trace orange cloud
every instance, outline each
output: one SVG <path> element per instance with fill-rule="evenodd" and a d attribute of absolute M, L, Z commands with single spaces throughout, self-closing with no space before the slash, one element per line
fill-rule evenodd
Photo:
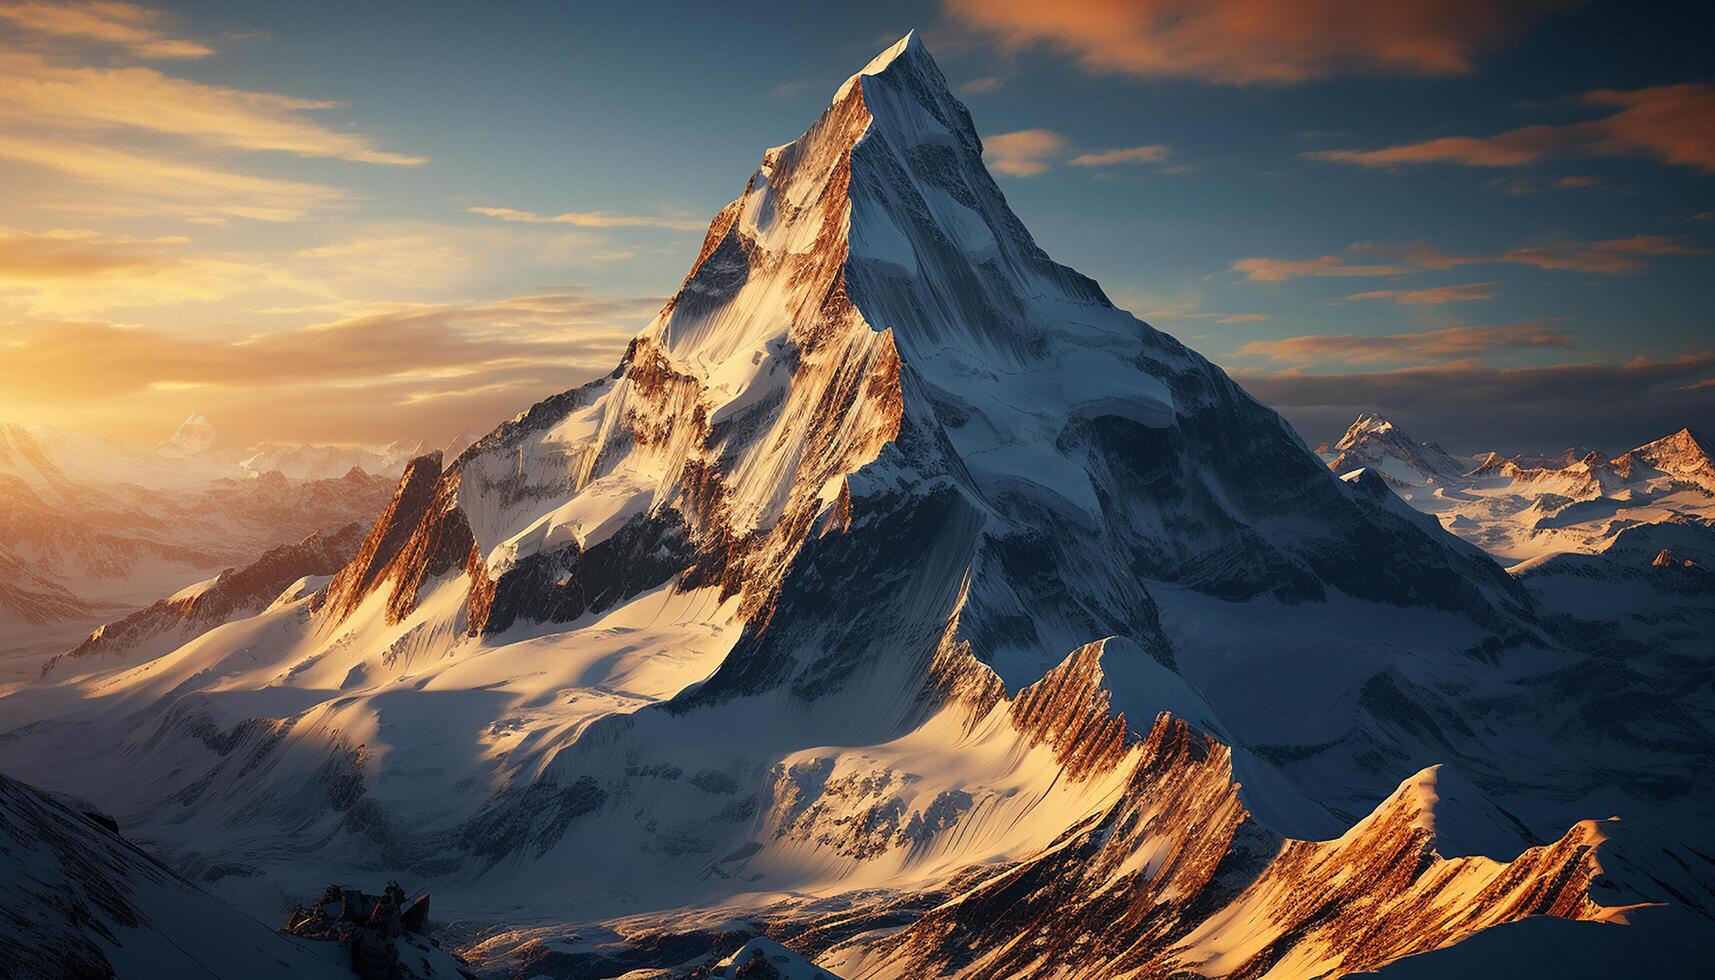
<path fill-rule="evenodd" d="M 79 315 L 116 306 L 150 305 L 220 298 L 242 290 L 258 279 L 257 270 L 232 262 L 183 254 L 187 239 L 179 237 L 138 238 L 106 235 L 85 229 L 57 229 L 34 234 L 0 227 L 0 309 L 15 302 L 32 315 Z"/>
<path fill-rule="evenodd" d="M 172 38 L 157 26 L 166 18 L 159 12 L 128 3 L 94 0 L 84 2 L 52 3 L 39 0 L 12 0 L 0 6 L 0 19 L 19 30 L 49 37 L 93 42 L 121 47 L 137 57 L 149 59 L 191 59 L 205 57 L 213 53 L 213 49 L 198 42 Z"/>
<path fill-rule="evenodd" d="M 1346 296 L 1346 300 L 1385 299 L 1408 305 L 1438 305 L 1455 302 L 1463 302 L 1491 299 L 1495 294 L 1494 288 L 1499 283 L 1491 282 L 1436 287 L 1416 290 L 1387 290 L 1362 292 Z"/>
<path fill-rule="evenodd" d="M 1300 0 L 1291 4 L 1262 0 L 1071 0 L 1051 5 L 1032 0 L 949 0 L 948 11 L 961 22 L 997 37 L 1009 49 L 1042 43 L 1075 57 L 1086 70 L 1149 77 L 1187 77 L 1221 83 L 1290 83 L 1350 72 L 1376 72 L 1413 75 L 1457 75 L 1471 72 L 1477 55 L 1507 39 L 1541 10 L 1564 5 L 1548 0 L 1399 0 L 1382 4 L 1368 0 Z"/>
<path fill-rule="evenodd" d="M 188 218 L 229 216 L 266 221 L 290 221 L 345 199 L 345 192 L 329 186 L 236 173 L 186 161 L 147 155 L 90 143 L 0 136 L 0 158 L 47 169 L 83 185 L 85 192 L 76 203 L 43 202 L 68 210 L 115 215 L 169 214 Z"/>
<path fill-rule="evenodd" d="M 1634 273 L 1646 268 L 1645 257 L 1654 256 L 1709 254 L 1707 250 L 1688 245 L 1675 236 L 1639 235 L 1628 238 L 1585 242 L 1566 242 L 1514 248 L 1497 252 L 1462 255 L 1450 253 L 1425 241 L 1406 244 L 1358 243 L 1348 248 L 1347 253 L 1389 260 L 1384 264 L 1350 262 L 1343 256 L 1329 255 L 1299 260 L 1263 257 L 1241 259 L 1231 263 L 1232 270 L 1243 273 L 1248 281 L 1277 282 L 1303 276 L 1346 277 L 1401 275 L 1426 269 L 1442 271 L 1476 264 L 1518 264 L 1538 268 L 1614 274 Z M 1382 291 L 1347 298 L 1396 298 L 1404 292 Z M 1418 294 L 1434 294 L 1435 290 L 1421 290 Z M 1474 295 L 1452 299 L 1488 297 Z M 1441 287 L 1447 290 L 1473 287 Z"/>
<path fill-rule="evenodd" d="M 998 75 L 988 75 L 973 79 L 958 86 L 957 91 L 962 95 L 976 95 L 997 91 L 1005 85 L 1005 77 Z"/>
<path fill-rule="evenodd" d="M 1403 364 L 1429 363 L 1505 349 L 1538 348 L 1573 348 L 1573 342 L 1564 334 L 1551 328 L 1545 320 L 1506 325 L 1462 326 L 1420 332 L 1377 336 L 1348 334 L 1338 335 L 1309 335 L 1249 342 L 1235 352 L 1236 356 L 1264 357 L 1277 362 L 1304 364 L 1319 360 L 1342 364 L 1398 363 Z"/>
<path fill-rule="evenodd" d="M 112 68 L 61 64 L 32 53 L 0 53 L 0 117 L 13 125 L 89 131 L 132 129 L 188 137 L 206 144 L 250 150 L 272 150 L 313 157 L 336 157 L 361 162 L 400 165 L 421 164 L 425 158 L 376 150 L 367 137 L 326 127 L 302 115 L 306 112 L 337 107 L 337 103 L 304 100 L 274 93 L 237 90 L 172 77 L 145 66 Z"/>
<path fill-rule="evenodd" d="M 1715 86 L 1704 84 L 1679 84 L 1629 91 L 1601 90 L 1585 94 L 1579 101 L 1586 105 L 1616 110 L 1602 119 L 1565 125 L 1533 125 L 1486 137 L 1447 137 L 1367 151 L 1333 150 L 1308 152 L 1306 157 L 1371 167 L 1396 167 L 1438 162 L 1485 167 L 1514 167 L 1560 156 L 1635 156 L 1715 173 Z"/>
<path fill-rule="evenodd" d="M 1326 255 L 1310 259 L 1294 260 L 1264 257 L 1247 258 L 1234 261 L 1230 268 L 1245 273 L 1247 281 L 1278 282 L 1297 277 L 1336 277 L 1391 276 L 1404 274 L 1413 271 L 1410 267 L 1390 264 L 1377 264 L 1365 265 L 1348 263 L 1340 256 Z"/>
<path fill-rule="evenodd" d="M 1045 129 L 1030 129 L 996 135 L 984 140 L 984 157 L 986 165 L 994 172 L 1008 176 L 1025 177 L 1039 175 L 1048 169 L 1050 161 L 1062 153 L 1066 144 L 1065 138 L 1056 132 Z"/>
<path fill-rule="evenodd" d="M 585 212 L 570 212 L 548 215 L 508 208 L 490 207 L 468 207 L 468 212 L 512 222 L 535 223 L 558 223 L 591 228 L 656 227 L 687 231 L 704 231 L 708 222 L 702 221 L 619 214 L 605 211 Z"/>
<path fill-rule="evenodd" d="M 1537 268 L 1615 274 L 1635 273 L 1646 267 L 1643 257 L 1652 256 L 1709 254 L 1707 250 L 1688 245 L 1679 238 L 1655 235 L 1637 235 L 1628 238 L 1583 242 L 1564 242 L 1540 246 L 1520 247 L 1493 253 L 1466 255 L 1450 254 L 1428 243 L 1417 243 L 1405 247 L 1404 256 L 1425 268 L 1443 270 L 1476 264 L 1520 264 Z M 1360 245 L 1355 250 L 1387 253 L 1390 249 L 1386 246 Z"/>
<path fill-rule="evenodd" d="M 1170 153 L 1170 148 L 1164 145 L 1144 145 L 1128 148 L 1111 149 L 1104 151 L 1080 154 L 1067 161 L 1073 166 L 1088 167 L 1099 167 L 1125 163 L 1154 163 L 1164 161 Z"/>

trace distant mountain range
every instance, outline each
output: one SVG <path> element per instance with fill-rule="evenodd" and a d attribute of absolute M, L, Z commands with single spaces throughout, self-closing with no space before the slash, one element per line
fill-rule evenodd
<path fill-rule="evenodd" d="M 79 634 L 211 576 L 257 561 L 264 551 L 357 521 L 370 522 L 388 498 L 400 465 L 379 454 L 298 446 L 292 455 L 321 461 L 315 466 L 296 466 L 292 477 L 274 467 L 260 472 L 246 467 L 263 458 L 263 450 L 232 453 L 219 449 L 211 423 L 194 415 L 158 447 L 138 451 L 89 437 L 0 422 L 0 684 L 38 673 L 44 656 L 64 651 Z M 348 464 L 334 476 L 314 475 L 329 466 Z"/>
<path fill-rule="evenodd" d="M 1715 442 L 1686 428 L 1611 458 L 1591 450 L 1570 450 L 1555 456 L 1504 456 L 1494 453 L 1458 460 L 1432 443 L 1420 442 L 1374 412 L 1361 415 L 1335 445 L 1318 447 L 1329 468 L 1339 475 L 1365 468 L 1379 474 L 1400 497 L 1422 512 L 1435 516 L 1451 531 L 1482 548 L 1507 565 L 1564 551 L 1592 553 L 1606 549 L 1626 529 L 1686 516 L 1715 519 Z"/>

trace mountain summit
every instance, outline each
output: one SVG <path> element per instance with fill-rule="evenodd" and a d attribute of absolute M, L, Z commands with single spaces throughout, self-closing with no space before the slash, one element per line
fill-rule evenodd
<path fill-rule="evenodd" d="M 215 447 L 219 438 L 218 432 L 212 422 L 199 413 L 194 412 L 181 423 L 172 436 L 163 442 L 160 447 L 163 452 L 172 456 L 189 457 L 209 451 Z"/>
<path fill-rule="evenodd" d="M 1467 468 L 1436 444 L 1414 440 L 1392 422 L 1375 412 L 1364 412 L 1359 415 L 1332 449 L 1324 454 L 1332 457 L 1328 465 L 1335 473 L 1344 474 L 1360 468 L 1372 468 L 1395 485 L 1407 487 L 1434 483 L 1462 476 Z"/>

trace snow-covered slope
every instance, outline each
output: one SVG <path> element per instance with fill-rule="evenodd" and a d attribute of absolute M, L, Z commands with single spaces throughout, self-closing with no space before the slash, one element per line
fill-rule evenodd
<path fill-rule="evenodd" d="M 214 898 L 104 825 L 105 818 L 0 774 L 0 947 L 0 975 L 58 980 L 161 977 L 266 978 L 349 978 L 351 973 L 331 944 L 307 943 L 287 937 Z"/>
<path fill-rule="evenodd" d="M 738 197 L 717 215 L 687 280 L 606 377 L 538 404 L 449 458 L 415 458 L 350 562 L 311 595 L 299 590 L 159 656 L 58 678 L 1 699 L 0 768 L 93 797 L 224 895 L 267 913 L 356 867 L 433 889 L 466 925 L 472 957 L 522 975 L 599 975 L 724 957 L 736 932 L 775 934 L 845 976 L 1101 975 L 1109 953 L 1139 972 L 1171 966 L 1295 976 L 1372 967 L 1531 914 L 1607 919 L 1617 906 L 1592 896 L 1606 815 L 1698 828 L 1715 808 L 1706 789 L 1658 777 L 1700 762 L 1677 742 L 1629 751 L 1640 778 L 1616 778 L 1611 742 L 1653 722 L 1635 709 L 1578 729 L 1584 701 L 1541 693 L 1592 659 L 1549 631 L 1529 589 L 1369 479 L 1337 480 L 1278 418 L 1196 353 L 1111 305 L 1096 284 L 1043 254 L 982 166 L 980 138 L 921 43 L 908 36 L 850 79 L 802 138 L 768 151 Z M 1467 780 L 1445 794 L 1440 772 L 1399 780 L 1444 761 Z"/>

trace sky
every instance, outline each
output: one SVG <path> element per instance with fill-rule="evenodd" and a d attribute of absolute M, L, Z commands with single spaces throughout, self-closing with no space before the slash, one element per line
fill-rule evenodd
<path fill-rule="evenodd" d="M 800 135 L 847 76 L 914 27 L 973 116 L 1003 193 L 1049 255 L 1097 279 L 1114 301 L 1208 356 L 1315 442 L 1335 438 L 1358 411 L 1375 410 L 1457 452 L 1627 448 L 1684 426 L 1715 433 L 1715 4 L 1427 0 L 1107 0 L 758 5 L 694 3 L 127 3 L 0 0 L 0 419 L 149 442 L 200 411 L 231 440 L 371 444 L 484 431 L 543 397 L 605 372 L 686 274 L 710 216 L 740 192 L 764 149 Z"/>

